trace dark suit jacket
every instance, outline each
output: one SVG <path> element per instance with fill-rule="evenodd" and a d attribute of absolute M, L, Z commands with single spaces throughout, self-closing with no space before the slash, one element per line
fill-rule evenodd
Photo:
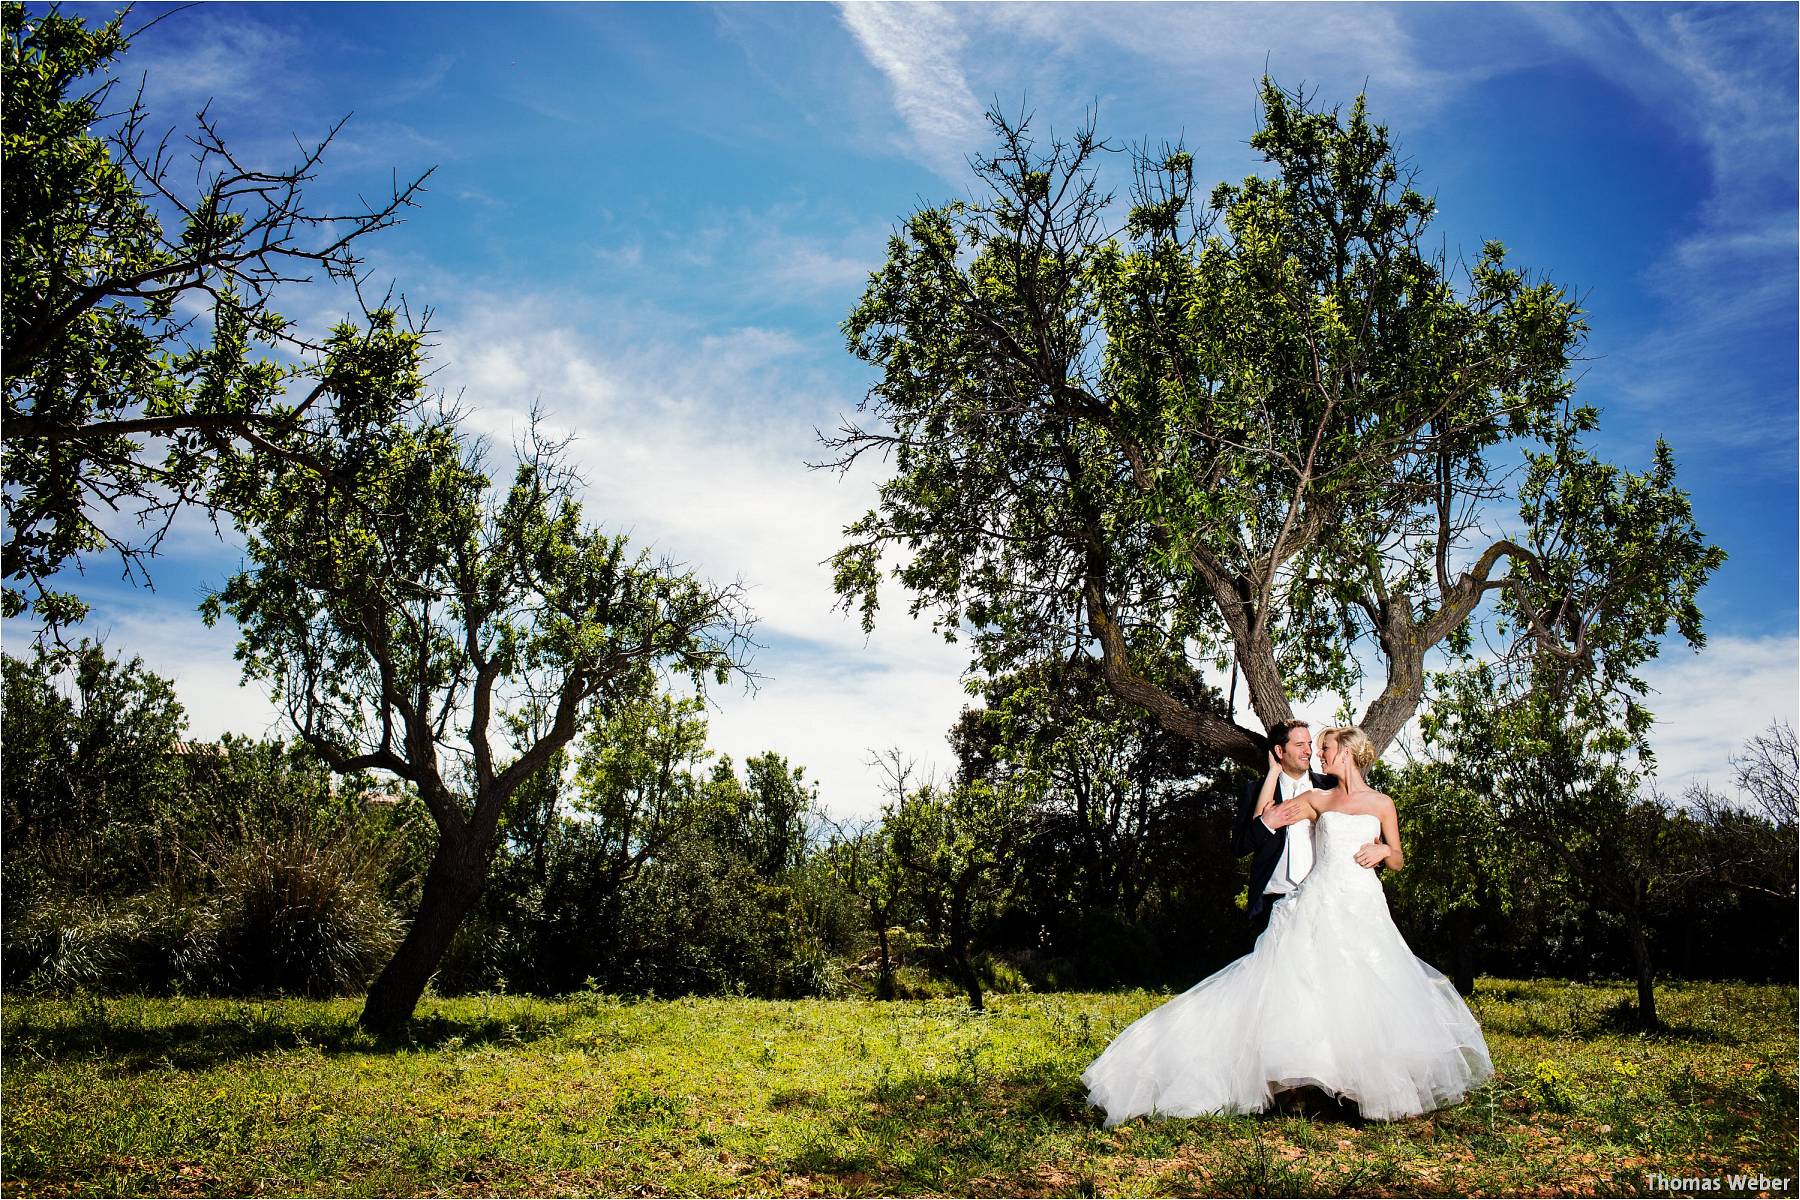
<path fill-rule="evenodd" d="M 1268 903 L 1265 889 L 1280 858 L 1286 839 L 1286 829 L 1272 831 L 1254 815 L 1256 803 L 1265 777 L 1248 781 L 1241 795 L 1234 848 L 1239 855 L 1248 853 L 1253 855 L 1249 881 L 1248 914 L 1254 920 Z M 1337 786 L 1335 776 L 1311 771 L 1314 788 L 1327 789 Z M 1284 803 L 1278 798 L 1271 805 Z"/>

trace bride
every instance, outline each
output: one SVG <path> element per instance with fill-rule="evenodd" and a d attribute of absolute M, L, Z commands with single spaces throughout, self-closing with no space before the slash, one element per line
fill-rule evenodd
<path fill-rule="evenodd" d="M 1138 1115 L 1178 1116 L 1263 1111 L 1280 1090 L 1311 1086 L 1356 1103 L 1363 1118 L 1407 1118 L 1460 1100 L 1493 1073 L 1479 1025 L 1445 977 L 1412 954 L 1392 921 L 1374 863 L 1398 869 L 1403 862 L 1393 801 L 1364 782 L 1363 773 L 1377 756 L 1363 730 L 1346 726 L 1321 735 L 1320 761 L 1341 783 L 1327 792 L 1309 792 L 1288 803 L 1301 805 L 1295 819 L 1315 819 L 1315 865 L 1295 893 L 1280 904 L 1252 951 L 1128 1026 L 1082 1074 L 1090 1103 L 1104 1109 L 1108 1126 Z M 1270 804 L 1279 770 L 1269 772 L 1256 812 Z M 1359 857 L 1357 852 L 1379 834 L 1382 840 Z"/>

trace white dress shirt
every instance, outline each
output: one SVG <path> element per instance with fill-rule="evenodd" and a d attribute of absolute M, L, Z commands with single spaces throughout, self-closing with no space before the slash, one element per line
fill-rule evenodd
<path fill-rule="evenodd" d="M 1265 887 L 1265 894 L 1284 895 L 1295 889 L 1310 870 L 1313 862 L 1312 820 L 1300 820 L 1284 828 L 1285 842 L 1279 859 Z M 1307 771 L 1297 779 L 1280 772 L 1277 779 L 1279 794 L 1283 804 L 1314 788 L 1311 772 Z"/>

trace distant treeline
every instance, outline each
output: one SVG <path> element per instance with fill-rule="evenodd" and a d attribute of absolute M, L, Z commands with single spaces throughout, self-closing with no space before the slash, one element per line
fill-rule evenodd
<path fill-rule="evenodd" d="M 1089 662 L 1034 667 L 996 679 L 951 730 L 955 777 L 926 780 L 896 755 L 885 759 L 890 799 L 881 817 L 852 826 L 830 821 L 804 771 L 772 751 L 739 764 L 710 754 L 698 705 L 667 696 L 614 711 L 525 789 L 506 819 L 503 851 L 476 913 L 462 927 L 434 982 L 440 994 L 470 991 L 908 995 L 962 992 L 977 1004 L 987 990 L 1184 986 L 1249 949 L 1244 863 L 1230 849 L 1242 769 L 1206 756 L 1112 697 Z M 389 957 L 415 906 L 436 833 L 417 797 L 374 778 L 335 779 L 302 745 L 231 738 L 213 745 L 182 742 L 183 714 L 168 680 L 88 646 L 4 663 L 4 981 L 9 990 L 330 994 L 360 990 Z M 1795 980 L 1795 754 L 1792 730 L 1778 725 L 1749 739 L 1737 765 L 1738 801 L 1699 790 L 1672 804 L 1584 744 L 1486 747 L 1474 762 L 1446 754 L 1379 771 L 1374 781 L 1397 797 L 1409 865 L 1385 880 L 1397 919 L 1416 952 L 1468 985 L 1474 974 Z M 1161 682 L 1197 704 L 1221 699 L 1168 659 Z M 1473 754 L 1480 722 L 1463 719 L 1432 744 Z M 1440 714 L 1457 697 L 1440 688 Z"/>

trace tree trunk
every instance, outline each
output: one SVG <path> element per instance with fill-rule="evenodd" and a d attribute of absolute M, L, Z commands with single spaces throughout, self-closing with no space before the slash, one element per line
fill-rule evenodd
<path fill-rule="evenodd" d="M 1656 1010 L 1654 990 L 1654 975 L 1642 913 L 1634 904 L 1627 914 L 1627 932 L 1636 973 L 1637 989 L 1637 1011 L 1639 1024 L 1648 1029 L 1657 1028 L 1660 1024 Z"/>
<path fill-rule="evenodd" d="M 879 958 L 878 962 L 877 999 L 885 1001 L 895 999 L 895 986 L 888 930 L 891 904 L 878 907 L 871 904 L 876 926 Z"/>
<path fill-rule="evenodd" d="M 950 940 L 954 966 L 960 982 L 969 998 L 971 1008 L 977 1011 L 984 1011 L 984 1002 L 980 982 L 969 955 L 969 931 L 967 915 L 968 899 L 968 883 L 958 885 L 953 893 L 952 902 Z"/>
<path fill-rule="evenodd" d="M 1472 912 L 1466 909 L 1459 909 L 1451 914 L 1449 929 L 1453 950 L 1453 983 L 1459 993 L 1465 996 L 1473 994 L 1475 973 L 1473 929 L 1475 924 Z"/>
<path fill-rule="evenodd" d="M 1104 587 L 1099 582 L 1105 575 L 1103 539 L 1095 532 L 1088 545 L 1088 573 L 1083 585 L 1090 630 L 1102 646 L 1101 675 L 1115 696 L 1148 712 L 1162 728 L 1211 752 L 1228 756 L 1253 770 L 1266 770 L 1267 750 L 1260 735 L 1206 709 L 1194 708 L 1144 677 L 1132 667 L 1123 631 L 1111 615 Z M 1280 711 L 1273 717 L 1255 705 L 1256 689 L 1252 688 L 1253 707 L 1266 726 L 1292 716 L 1274 670 L 1273 650 L 1269 650 L 1267 670 L 1259 677 L 1265 684 L 1272 680 L 1275 691 L 1263 699 Z M 1245 664 L 1246 680 L 1251 683 L 1250 666 L 1240 648 L 1238 661 Z"/>
<path fill-rule="evenodd" d="M 1077 778 L 1071 787 L 1076 803 L 1076 822 L 1080 832 L 1080 850 L 1082 857 L 1082 867 L 1088 901 L 1091 906 L 1096 896 L 1111 890 L 1111 880 L 1107 879 L 1105 862 L 1093 823 L 1088 784 Z"/>
<path fill-rule="evenodd" d="M 459 926 L 476 903 L 485 884 L 495 847 L 490 838 L 485 845 L 456 845 L 449 836 L 442 836 L 425 880 L 418 912 L 396 953 L 371 986 L 359 1022 L 363 1028 L 387 1039 L 399 1035 L 413 1016 L 417 1004 Z"/>

